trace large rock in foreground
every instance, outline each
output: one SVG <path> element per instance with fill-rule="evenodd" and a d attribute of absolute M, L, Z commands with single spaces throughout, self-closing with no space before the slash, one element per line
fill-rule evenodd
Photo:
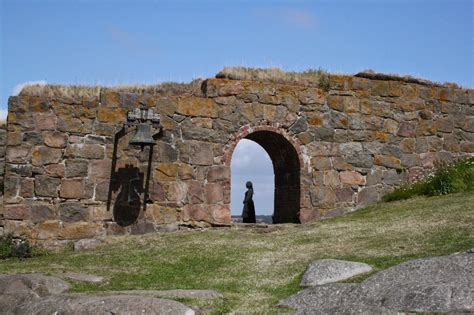
<path fill-rule="evenodd" d="M 96 296 L 77 294 L 66 294 L 70 287 L 67 283 L 56 277 L 52 277 L 39 274 L 24 274 L 20 275 L 0 275 L 0 314 L 7 314 L 126 314 L 177 314 L 194 315 L 195 311 L 183 304 L 172 300 L 150 297 L 146 297 L 134 295 L 120 295 Z"/>
<path fill-rule="evenodd" d="M 297 310 L 294 314 L 332 313 L 345 314 L 392 314 L 398 311 L 419 312 L 467 313 L 474 312 L 474 253 L 466 251 L 466 253 L 420 259 L 407 262 L 382 271 L 370 277 L 359 284 L 341 284 L 337 283 L 311 287 L 301 291 L 285 300 L 279 304 L 291 307 Z"/>
<path fill-rule="evenodd" d="M 323 259 L 312 262 L 305 272 L 302 278 L 301 283 L 302 286 L 312 286 L 325 284 L 339 281 L 347 279 L 363 273 L 366 273 L 372 271 L 372 267 L 364 263 L 330 259 Z"/>

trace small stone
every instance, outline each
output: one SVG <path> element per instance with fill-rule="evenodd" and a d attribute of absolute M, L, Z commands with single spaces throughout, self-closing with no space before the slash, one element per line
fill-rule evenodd
<path fill-rule="evenodd" d="M 40 130 L 55 130 L 56 128 L 56 123 L 57 119 L 55 114 L 49 113 L 37 113 L 34 115 L 34 119 L 36 124 L 36 128 Z"/>
<path fill-rule="evenodd" d="M 353 171 L 344 171 L 339 173 L 341 183 L 343 184 L 354 185 L 364 185 L 366 181 L 366 177 L 357 172 Z"/>
<path fill-rule="evenodd" d="M 19 205 L 5 205 L 3 217 L 6 219 L 11 220 L 25 220 L 29 218 L 30 212 L 30 208 L 23 204 Z"/>
<path fill-rule="evenodd" d="M 223 201 L 224 196 L 223 193 L 223 186 L 219 183 L 208 183 L 206 186 L 205 194 L 206 198 L 206 203 L 209 204 L 215 204 L 220 202 Z"/>
<path fill-rule="evenodd" d="M 55 148 L 65 148 L 67 143 L 68 138 L 67 134 L 60 132 L 55 132 L 57 131 L 53 132 L 49 132 L 45 134 L 44 138 L 44 142 L 47 146 Z"/>
<path fill-rule="evenodd" d="M 65 168 L 64 164 L 50 164 L 45 167 L 46 174 L 52 177 L 59 177 L 61 178 L 65 176 Z"/>
<path fill-rule="evenodd" d="M 372 267 L 364 263 L 330 259 L 323 259 L 312 262 L 303 275 L 300 285 L 305 286 L 313 286 L 326 284 L 348 279 L 360 274 L 366 273 L 372 271 Z"/>
<path fill-rule="evenodd" d="M 89 164 L 87 160 L 77 159 L 67 159 L 65 162 L 65 174 L 67 178 L 80 177 L 87 177 Z"/>
<path fill-rule="evenodd" d="M 332 188 L 324 187 L 315 187 L 311 192 L 311 201 L 313 206 L 317 207 L 326 208 L 330 208 L 334 206 L 336 199 L 336 195 Z"/>
<path fill-rule="evenodd" d="M 48 164 L 56 164 L 60 162 L 62 157 L 62 150 L 57 148 L 51 148 L 43 146 L 39 147 L 36 147 L 32 153 L 32 164 L 35 166 L 40 166 Z"/>
<path fill-rule="evenodd" d="M 400 159 L 397 158 L 392 156 L 380 155 L 375 155 L 375 158 L 374 163 L 377 165 L 384 166 L 390 168 L 399 168 L 401 167 L 401 163 Z"/>
<path fill-rule="evenodd" d="M 103 159 L 105 155 L 105 152 L 104 147 L 98 144 L 73 144 L 69 146 L 68 146 L 66 150 L 66 155 L 70 157 L 76 158 L 95 159 Z"/>
<path fill-rule="evenodd" d="M 208 182 L 213 182 L 229 180 L 230 178 L 230 171 L 229 167 L 221 166 L 213 166 L 209 168 L 209 169 L 206 177 Z"/>
<path fill-rule="evenodd" d="M 50 204 L 44 203 L 34 203 L 31 207 L 31 219 L 33 223 L 38 223 L 43 222 L 49 220 L 53 220 L 57 218 L 57 215 L 54 209 L 54 206 Z"/>
<path fill-rule="evenodd" d="M 290 131 L 291 131 L 296 134 L 306 131 L 308 127 L 307 124 L 306 118 L 302 117 L 301 117 L 296 120 L 296 122 L 290 127 Z"/>
<path fill-rule="evenodd" d="M 62 181 L 58 178 L 51 177 L 46 175 L 38 175 L 35 179 L 35 193 L 37 196 L 46 197 L 58 197 L 58 189 L 61 182 Z"/>
<path fill-rule="evenodd" d="M 357 201 L 359 206 L 363 206 L 377 202 L 380 198 L 380 194 L 376 186 L 371 186 L 364 188 L 358 192 L 357 197 Z"/>
<path fill-rule="evenodd" d="M 61 184 L 60 191 L 60 196 L 61 198 L 72 199 L 79 199 L 83 198 L 84 194 L 84 181 L 81 179 L 64 179 Z"/>
<path fill-rule="evenodd" d="M 87 221 L 88 217 L 88 210 L 86 206 L 78 202 L 65 202 L 67 203 L 63 203 L 59 204 L 59 211 L 60 219 L 65 222 Z"/>
<path fill-rule="evenodd" d="M 416 127 L 417 127 L 416 123 L 410 122 L 401 122 L 399 128 L 397 135 L 403 137 L 414 137 L 416 134 Z"/>

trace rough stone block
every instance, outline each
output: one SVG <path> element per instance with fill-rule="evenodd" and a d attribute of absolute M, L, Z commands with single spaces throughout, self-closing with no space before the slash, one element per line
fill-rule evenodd
<path fill-rule="evenodd" d="M 21 205 L 5 205 L 4 210 L 4 218 L 8 220 L 25 220 L 29 218 L 30 216 L 30 209 L 27 205 L 23 204 L 19 204 Z"/>
<path fill-rule="evenodd" d="M 10 163 L 25 163 L 28 161 L 28 157 L 31 150 L 29 146 L 19 146 L 11 147 L 13 146 L 8 146 L 6 150 L 6 161 Z"/>
<path fill-rule="evenodd" d="M 339 173 L 341 183 L 343 184 L 354 185 L 364 185 L 366 181 L 366 180 L 365 176 L 355 171 L 344 171 Z"/>
<path fill-rule="evenodd" d="M 96 159 L 103 159 L 105 155 L 105 152 L 104 147 L 98 144 L 73 144 L 69 146 L 68 146 L 66 150 L 66 155 L 69 157 L 75 158 Z"/>
<path fill-rule="evenodd" d="M 176 222 L 178 218 L 177 217 L 177 210 L 174 208 L 167 207 L 155 204 L 151 204 L 147 206 L 147 207 L 145 216 L 156 224 L 168 224 Z"/>
<path fill-rule="evenodd" d="M 401 167 L 401 163 L 400 159 L 397 158 L 392 156 L 380 155 L 375 155 L 375 158 L 374 163 L 377 165 L 384 166 L 390 168 L 399 168 Z"/>
<path fill-rule="evenodd" d="M 104 235 L 106 230 L 103 228 L 103 224 L 99 223 L 85 222 L 75 222 L 73 223 L 64 223 L 62 231 L 61 229 L 58 239 L 78 239 L 93 238 L 97 236 Z"/>
<path fill-rule="evenodd" d="M 176 163 L 158 163 L 154 173 L 153 178 L 158 181 L 172 181 L 176 180 L 178 173 L 178 164 Z"/>
<path fill-rule="evenodd" d="M 87 177 L 88 173 L 88 169 L 89 163 L 87 160 L 79 159 L 67 159 L 65 162 L 65 175 L 67 178 L 80 177 Z"/>
<path fill-rule="evenodd" d="M 107 201 L 108 199 L 108 195 L 110 187 L 110 181 L 106 180 L 107 181 L 102 181 L 97 183 L 95 186 L 95 194 L 94 192 L 95 200 L 98 201 Z"/>
<path fill-rule="evenodd" d="M 60 196 L 61 198 L 72 199 L 78 199 L 83 198 L 84 194 L 84 180 L 82 179 L 63 179 L 61 183 L 60 192 Z"/>
<path fill-rule="evenodd" d="M 225 166 L 213 166 L 208 169 L 208 171 L 206 177 L 208 182 L 210 182 L 225 181 L 230 179 L 230 168 Z"/>
<path fill-rule="evenodd" d="M 65 165 L 63 164 L 50 164 L 46 166 L 45 165 L 45 170 L 46 174 L 52 177 L 57 177 L 61 178 L 65 176 Z"/>
<path fill-rule="evenodd" d="M 416 136 L 416 132 L 417 124 L 414 122 L 401 122 L 399 127 L 397 135 L 403 137 L 412 137 Z"/>
<path fill-rule="evenodd" d="M 177 104 L 176 113 L 181 114 L 186 116 L 201 117 L 205 117 L 218 118 L 218 105 L 212 99 L 206 98 L 184 97 L 180 97 Z"/>
<path fill-rule="evenodd" d="M 371 186 L 364 188 L 358 192 L 357 197 L 357 202 L 359 206 L 363 206 L 377 202 L 381 198 L 380 193 L 378 190 L 377 186 Z"/>
<path fill-rule="evenodd" d="M 189 181 L 187 182 L 188 188 L 187 196 L 188 198 L 188 202 L 191 204 L 197 204 L 204 203 L 204 186 L 203 182 L 197 181 Z"/>
<path fill-rule="evenodd" d="M 203 206 L 198 204 L 188 204 L 183 207 L 183 221 L 187 222 L 190 221 L 200 221 L 211 222 L 209 214 Z"/>
<path fill-rule="evenodd" d="M 100 107 L 97 111 L 97 117 L 98 121 L 103 123 L 118 124 L 125 122 L 127 119 L 127 115 L 128 109 L 126 108 L 114 108 Z"/>
<path fill-rule="evenodd" d="M 32 178 L 22 178 L 20 182 L 20 186 L 19 195 L 24 198 L 33 198 L 34 196 L 34 179 Z"/>
<path fill-rule="evenodd" d="M 209 183 L 206 185 L 205 194 L 205 200 L 207 204 L 215 204 L 220 202 L 223 201 L 224 196 L 223 193 L 223 186 L 219 183 Z"/>
<path fill-rule="evenodd" d="M 53 205 L 46 203 L 40 203 L 36 202 L 38 203 L 33 203 L 31 207 L 31 216 L 30 218 L 33 223 L 38 223 L 50 220 L 54 220 L 57 219 L 57 214 L 55 209 Z"/>
<path fill-rule="evenodd" d="M 62 181 L 58 178 L 53 177 L 45 175 L 38 175 L 35 179 L 35 193 L 37 196 L 46 197 L 58 197 L 58 189 L 61 182 Z"/>
<path fill-rule="evenodd" d="M 45 133 L 44 138 L 44 142 L 47 146 L 55 148 L 65 148 L 67 144 L 68 136 L 67 134 L 60 132 L 55 131 L 53 132 L 49 132 Z"/>
<path fill-rule="evenodd" d="M 336 201 L 336 195 L 333 189 L 328 187 L 315 187 L 315 188 L 311 190 L 311 201 L 313 206 L 323 208 L 329 208 L 333 207 Z"/>
<path fill-rule="evenodd" d="M 55 114 L 51 113 L 38 113 L 34 115 L 34 118 L 37 130 L 55 130 L 56 128 L 57 118 Z"/>
<path fill-rule="evenodd" d="M 32 164 L 35 166 L 40 166 L 48 164 L 56 164 L 60 162 L 62 158 L 62 150 L 58 148 L 51 148 L 43 146 L 36 146 L 32 153 Z"/>
<path fill-rule="evenodd" d="M 64 202 L 66 203 L 61 203 L 58 208 L 59 210 L 60 219 L 65 222 L 87 221 L 89 217 L 89 212 L 87 208 L 85 205 L 78 202 Z"/>
<path fill-rule="evenodd" d="M 319 260 L 313 261 L 306 270 L 302 278 L 300 285 L 303 286 L 313 286 L 326 284 L 344 280 L 354 277 L 354 276 L 372 271 L 372 267 L 364 263 L 331 259 L 323 259 Z"/>

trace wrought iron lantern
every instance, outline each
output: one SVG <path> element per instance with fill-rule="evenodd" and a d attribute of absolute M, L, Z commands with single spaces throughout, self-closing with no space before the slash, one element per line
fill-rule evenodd
<path fill-rule="evenodd" d="M 155 144 L 154 136 L 161 131 L 160 120 L 160 116 L 154 108 L 148 108 L 142 105 L 142 107 L 134 109 L 128 112 L 127 119 L 126 128 L 129 127 L 135 126 L 135 134 L 129 142 L 129 145 L 139 145 L 143 151 L 144 146 L 151 146 Z M 152 127 L 159 130 L 154 135 L 152 131 Z"/>

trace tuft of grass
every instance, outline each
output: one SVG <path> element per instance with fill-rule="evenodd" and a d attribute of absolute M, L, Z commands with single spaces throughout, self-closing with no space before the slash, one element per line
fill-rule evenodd
<path fill-rule="evenodd" d="M 328 72 L 322 68 L 314 69 L 309 69 L 302 72 L 284 71 L 279 68 L 259 68 L 237 67 L 226 67 L 216 75 L 216 78 L 222 78 L 236 80 L 246 80 L 284 84 L 296 85 L 312 87 L 319 87 L 327 91 L 330 89 L 330 76 Z"/>
<path fill-rule="evenodd" d="M 446 162 L 436 162 L 435 165 L 434 172 L 423 180 L 412 184 L 406 184 L 387 194 L 382 199 L 387 202 L 407 199 L 415 196 L 419 196 L 423 195 L 428 196 L 433 196 L 444 195 L 457 192 L 470 191 L 474 190 L 474 157 L 470 157 L 468 158 L 462 159 L 450 164 Z"/>
<path fill-rule="evenodd" d="M 14 258 L 18 258 L 23 259 L 32 257 L 39 254 L 39 251 L 37 251 L 32 247 L 27 239 L 19 238 L 14 238 L 12 234 L 6 234 L 1 236 L 0 237 L 0 259 Z"/>
<path fill-rule="evenodd" d="M 104 86 L 98 85 L 94 86 L 84 85 L 41 84 L 26 85 L 19 93 L 20 96 L 33 96 L 54 97 L 87 98 L 98 98 L 102 92 L 109 91 L 128 93 L 134 93 L 167 96 L 200 95 L 201 91 L 201 85 L 203 80 L 197 79 L 189 83 L 165 82 L 157 84 L 131 84 L 112 86 Z"/>
<path fill-rule="evenodd" d="M 418 84 L 428 86 L 440 86 L 449 88 L 454 89 L 463 89 L 463 87 L 455 83 L 451 82 L 443 82 L 445 83 L 436 82 L 424 79 L 410 75 L 405 75 L 393 73 L 383 73 L 377 72 L 372 69 L 366 69 L 354 75 L 358 77 L 376 80 L 396 81 L 400 81 L 402 82 Z"/>
<path fill-rule="evenodd" d="M 138 289 L 211 289 L 221 292 L 225 297 L 210 301 L 200 301 L 185 299 L 181 301 L 216 314 L 239 313 L 277 314 L 285 311 L 275 306 L 278 302 L 302 289 L 299 285 L 302 276 L 310 261 L 326 258 L 343 259 L 368 263 L 374 267 L 375 272 L 409 260 L 430 256 L 439 256 L 474 248 L 474 195 L 470 192 L 428 197 L 421 196 L 403 201 L 376 204 L 346 215 L 304 225 L 277 225 L 277 229 L 264 234 L 257 228 L 239 228 L 180 231 L 168 233 L 103 238 L 105 245 L 93 250 L 80 252 L 69 250 L 31 258 L 27 260 L 7 259 L 0 262 L 1 272 L 12 273 L 39 272 L 55 275 L 67 271 L 95 274 L 105 277 L 110 281 L 100 284 L 72 282 L 74 292 L 106 293 L 110 291 Z M 366 274 L 349 280 L 349 282 L 360 282 L 370 275 Z"/>

